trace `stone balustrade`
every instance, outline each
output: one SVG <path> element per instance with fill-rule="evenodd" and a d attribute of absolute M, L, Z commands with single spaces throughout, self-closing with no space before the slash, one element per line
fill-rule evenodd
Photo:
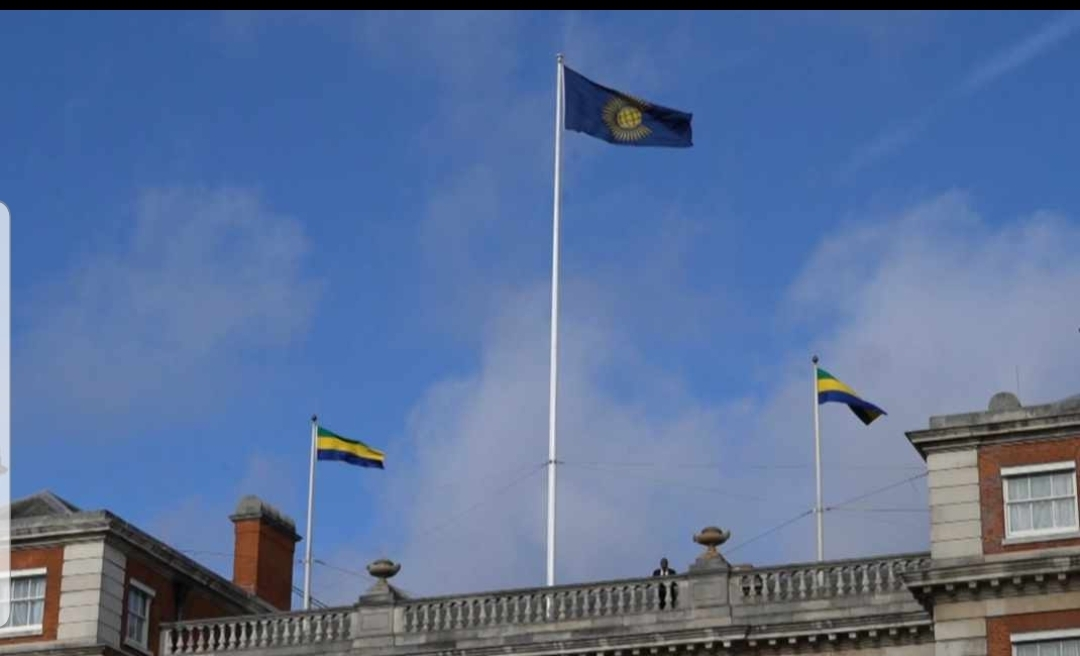
<path fill-rule="evenodd" d="M 495 626 L 520 625 L 593 619 L 639 613 L 658 612 L 679 608 L 679 585 L 686 586 L 684 577 L 623 580 L 585 585 L 504 591 L 483 595 L 443 597 L 417 600 L 405 603 L 402 610 L 403 633 L 415 633 L 460 630 Z"/>
<path fill-rule="evenodd" d="M 346 656 L 375 649 L 381 654 L 409 654 L 427 644 L 501 644 L 502 640 L 540 639 L 539 636 L 638 630 L 651 634 L 688 627 L 746 621 L 782 625 L 815 622 L 835 616 L 842 620 L 884 613 L 916 614 L 919 622 L 923 611 L 913 600 L 895 601 L 905 595 L 904 575 L 925 569 L 931 564 L 929 554 L 907 554 L 890 557 L 759 568 L 732 568 L 722 559 L 699 561 L 688 573 L 673 577 L 654 577 L 415 599 L 406 597 L 382 580 L 353 607 L 214 620 L 186 621 L 163 626 L 158 656 L 254 651 L 269 656 Z M 824 605 L 816 600 L 833 600 Z"/>
<path fill-rule="evenodd" d="M 163 627 L 159 654 L 163 656 L 182 654 L 205 654 L 258 649 L 325 644 L 348 640 L 351 635 L 351 608 L 257 616 L 251 616 L 214 620 L 181 622 Z"/>
<path fill-rule="evenodd" d="M 926 553 L 895 556 L 887 558 L 836 561 L 790 566 L 756 568 L 738 573 L 738 587 L 744 603 L 765 603 L 794 602 L 813 599 L 861 595 L 876 595 L 904 590 L 903 574 L 924 569 L 930 565 L 930 555 Z"/>

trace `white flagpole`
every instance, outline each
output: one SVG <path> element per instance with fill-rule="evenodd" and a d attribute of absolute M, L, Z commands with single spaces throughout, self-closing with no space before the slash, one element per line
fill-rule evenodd
<path fill-rule="evenodd" d="M 316 455 L 317 433 L 317 415 L 312 415 L 309 478 L 308 502 L 307 509 L 306 532 L 305 538 L 306 542 L 304 564 L 304 588 L 303 609 L 308 611 L 310 607 L 311 589 L 310 584 L 312 557 L 312 526 L 314 482 Z"/>
<path fill-rule="evenodd" d="M 552 279 L 550 374 L 548 487 L 547 558 L 547 586 L 553 586 L 555 579 L 555 525 L 556 499 L 555 495 L 556 479 L 557 375 L 558 284 L 559 258 L 559 230 L 561 203 L 561 165 L 562 151 L 564 91 L 563 57 L 561 53 L 557 55 L 557 76 L 555 140 Z"/>
<path fill-rule="evenodd" d="M 815 510 L 817 529 L 817 559 L 820 563 L 823 559 L 824 546 L 823 537 L 823 504 L 821 468 L 821 447 L 819 417 L 818 380 L 817 375 L 819 358 L 815 354 L 812 358 L 813 370 L 813 405 L 815 448 L 816 488 L 816 501 Z"/>

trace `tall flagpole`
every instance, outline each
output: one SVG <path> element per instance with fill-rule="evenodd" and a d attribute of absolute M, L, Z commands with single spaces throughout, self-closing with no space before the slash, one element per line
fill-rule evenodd
<path fill-rule="evenodd" d="M 303 610 L 309 610 L 311 593 L 310 582 L 312 558 L 312 527 L 314 480 L 316 456 L 317 432 L 317 415 L 312 416 L 309 477 L 309 484 L 305 541 L 306 540 L 304 564 L 304 585 Z"/>
<path fill-rule="evenodd" d="M 556 464 L 557 390 L 557 340 L 558 318 L 559 229 L 561 205 L 561 164 L 562 152 L 564 89 L 563 57 L 561 53 L 557 55 L 557 78 L 555 136 L 552 277 L 550 372 L 549 421 L 548 497 L 547 548 L 547 586 L 553 586 L 555 581 L 555 562 Z"/>
<path fill-rule="evenodd" d="M 815 511 L 817 527 L 817 560 L 822 562 L 824 549 L 823 536 L 823 504 L 821 468 L 821 447 L 819 417 L 818 381 L 817 377 L 819 357 L 815 355 L 812 357 L 813 371 L 813 405 L 815 448 L 816 490 L 816 500 Z"/>

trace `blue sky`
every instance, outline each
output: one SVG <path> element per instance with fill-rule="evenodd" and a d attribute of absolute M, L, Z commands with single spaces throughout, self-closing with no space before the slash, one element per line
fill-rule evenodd
<path fill-rule="evenodd" d="M 561 297 L 559 581 L 648 574 L 662 554 L 681 570 L 698 552 L 691 533 L 710 523 L 732 529 L 732 548 L 811 507 L 813 496 L 809 355 L 890 413 L 867 429 L 839 405 L 823 408 L 827 505 L 921 473 L 903 432 L 924 427 L 930 414 L 979 410 L 998 390 L 1019 387 L 1024 402 L 1049 402 L 1079 391 L 1077 303 L 1080 192 L 1074 184 L 1080 18 L 1068 13 L 282 13 L 19 13 L 0 27 L 6 97 L 0 194 L 13 216 L 13 496 L 48 488 L 84 507 L 108 508 L 229 574 L 230 510 L 243 493 L 257 493 L 304 523 L 309 417 L 388 452 L 386 472 L 318 465 L 315 557 L 355 573 L 378 555 L 402 561 L 401 585 L 419 594 L 544 582 L 544 523 L 555 57 L 596 81 L 694 114 L 693 149 L 623 149 L 573 132 L 565 137 Z M 826 554 L 837 557 L 922 549 L 928 541 L 925 512 L 830 512 Z M 813 558 L 813 521 L 805 518 L 730 555 L 737 562 L 769 563 Z M 329 602 L 349 602 L 370 582 L 320 565 L 314 594 Z M 925 482 L 920 478 L 874 497 L 863 508 L 925 508 Z"/>

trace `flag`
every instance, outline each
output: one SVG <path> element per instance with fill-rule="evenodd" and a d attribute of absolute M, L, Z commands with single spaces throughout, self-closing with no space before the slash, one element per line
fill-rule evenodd
<path fill-rule="evenodd" d="M 839 380 L 823 369 L 818 366 L 817 371 L 817 387 L 818 403 L 837 402 L 846 404 L 857 417 L 867 426 L 880 416 L 887 414 L 883 409 L 859 397 L 853 389 Z"/>
<path fill-rule="evenodd" d="M 613 144 L 637 146 L 688 147 L 692 146 L 692 114 L 651 103 L 619 91 L 597 84 L 564 65 L 565 117 L 565 129 L 584 133 Z"/>
<path fill-rule="evenodd" d="M 316 447 L 318 460 L 341 461 L 359 466 L 383 469 L 385 456 L 382 452 L 372 448 L 361 442 L 345 438 L 319 425 L 317 429 Z"/>

